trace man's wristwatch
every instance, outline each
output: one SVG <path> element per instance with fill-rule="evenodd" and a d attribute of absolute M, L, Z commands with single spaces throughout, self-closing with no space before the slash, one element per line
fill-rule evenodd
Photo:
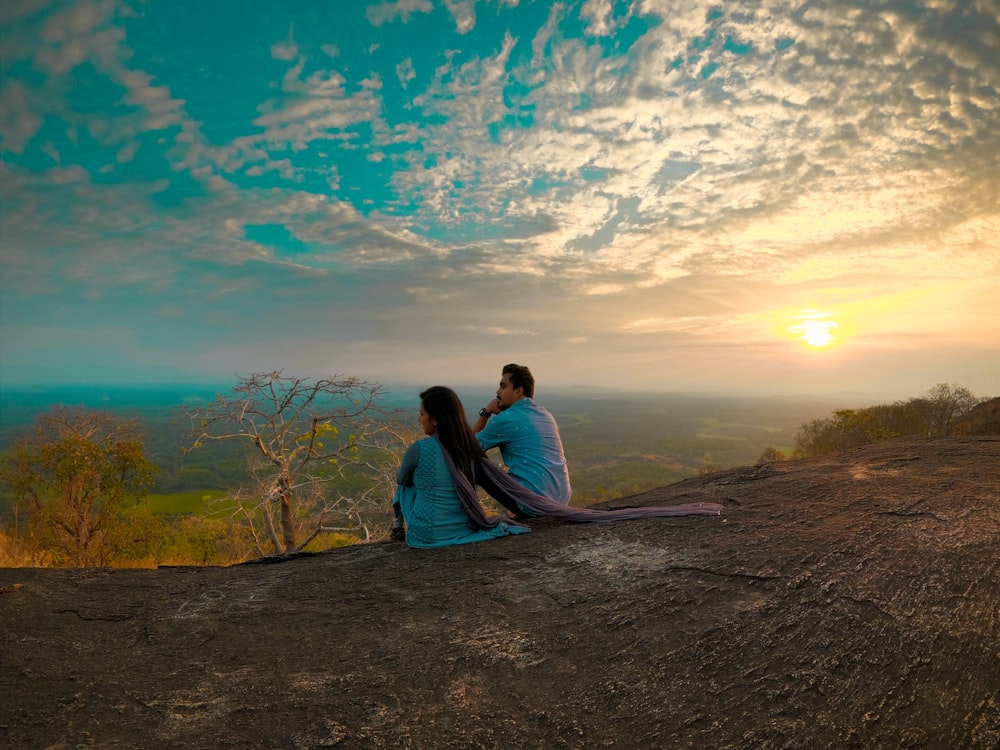
<path fill-rule="evenodd" d="M 482 408 L 479 412 L 479 416 L 489 419 L 492 415 L 493 414 L 486 409 L 487 408 Z"/>

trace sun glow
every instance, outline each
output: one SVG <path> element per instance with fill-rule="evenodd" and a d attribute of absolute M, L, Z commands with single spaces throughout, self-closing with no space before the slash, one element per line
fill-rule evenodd
<path fill-rule="evenodd" d="M 808 345 L 815 348 L 822 348 L 830 345 L 836 341 L 836 337 L 833 332 L 838 326 L 834 321 L 825 321 L 811 320 L 805 322 L 800 326 L 802 330 L 801 339 Z"/>
<path fill-rule="evenodd" d="M 840 342 L 841 338 L 838 334 L 841 325 L 833 319 L 832 312 L 810 309 L 800 311 L 792 317 L 792 323 L 786 327 L 787 335 L 812 349 L 824 349 Z"/>

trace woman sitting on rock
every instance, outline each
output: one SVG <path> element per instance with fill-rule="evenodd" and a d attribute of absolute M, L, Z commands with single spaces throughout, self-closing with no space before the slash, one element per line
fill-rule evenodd
<path fill-rule="evenodd" d="M 529 532 L 530 528 L 515 519 L 498 516 L 487 516 L 478 498 L 475 485 L 483 486 L 490 496 L 509 509 L 528 508 L 536 515 L 547 515 L 580 522 L 605 521 L 684 515 L 720 515 L 723 506 L 712 503 L 698 503 L 675 506 L 597 510 L 569 507 L 526 489 L 488 458 L 468 424 L 462 404 L 454 391 L 444 386 L 434 386 L 420 393 L 419 420 L 427 437 L 414 442 L 407 450 L 397 475 L 397 488 L 393 503 L 397 518 L 392 538 L 399 540 L 405 538 L 410 547 L 430 548 L 488 540 L 502 536 Z M 401 523 L 405 520 L 407 530 L 403 532 Z"/>
<path fill-rule="evenodd" d="M 442 386 L 434 386 L 420 393 L 419 420 L 426 437 L 412 443 L 404 455 L 397 477 L 397 488 L 393 505 L 398 507 L 407 526 L 405 538 L 410 547 L 429 548 L 482 541 L 512 534 L 530 532 L 529 528 L 509 518 L 486 515 L 474 489 L 478 468 L 485 455 L 468 423 L 461 403 L 454 391 Z M 460 493 L 456 488 L 456 474 L 472 492 Z M 403 532 L 393 529 L 393 539 L 403 538 Z"/>

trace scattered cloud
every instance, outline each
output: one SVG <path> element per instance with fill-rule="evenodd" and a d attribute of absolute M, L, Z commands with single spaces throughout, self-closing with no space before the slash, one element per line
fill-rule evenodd
<path fill-rule="evenodd" d="M 0 99 L 0 225 L 3 324 L 22 331 L 60 315 L 97 330 L 118 314 L 162 337 L 189 335 L 196 349 L 250 319 L 264 349 L 307 362 L 309 357 L 283 342 L 291 325 L 300 344 L 316 335 L 359 357 L 358 367 L 393 368 L 378 343 L 422 359 L 429 349 L 459 347 L 477 362 L 493 361 L 492 337 L 560 370 L 604 350 L 614 363 L 660 362 L 661 350 L 702 344 L 706 356 L 786 346 L 775 334 L 788 310 L 829 310 L 855 343 L 929 340 L 996 352 L 1000 341 L 990 326 L 1000 285 L 1000 231 L 1000 22 L 989 0 L 956 5 L 933 0 L 893 7 L 767 0 L 732 8 L 709 1 L 646 0 L 626 6 L 599 0 L 551 4 L 410 0 L 369 3 L 361 19 L 321 3 L 247 14 L 252 39 L 198 36 L 187 0 L 120 11 L 113 2 L 68 0 L 42 8 L 16 4 L 0 13 L 3 49 Z M 165 324 L 127 307 L 142 302 L 171 314 Z M 250 359 L 249 333 L 237 331 L 232 356 Z M 268 225 L 282 229 L 267 242 L 246 229 Z M 0 366 L 23 356 L 5 345 Z M 211 335 L 197 331 L 197 318 L 218 327 Z"/>

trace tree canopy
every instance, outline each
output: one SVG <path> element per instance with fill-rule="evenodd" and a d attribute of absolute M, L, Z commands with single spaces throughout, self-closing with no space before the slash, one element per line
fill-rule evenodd
<path fill-rule="evenodd" d="M 100 411 L 56 407 L 37 418 L 34 430 L 19 439 L 10 453 L 3 458 L 2 477 L 15 499 L 15 516 L 18 522 L 23 518 L 25 529 L 37 546 L 48 551 L 56 564 L 72 564 L 82 567 L 104 564 L 107 549 L 117 543 L 114 536 L 123 532 L 123 510 L 126 500 L 143 497 L 151 486 L 156 467 L 145 456 L 138 424 Z"/>
<path fill-rule="evenodd" d="M 794 455 L 798 457 L 817 456 L 835 451 L 904 436 L 946 436 L 954 422 L 984 400 L 972 394 L 967 388 L 953 384 L 939 383 L 922 396 L 888 405 L 878 405 L 860 409 L 837 409 L 831 417 L 814 419 L 801 426 L 797 434 Z"/>

